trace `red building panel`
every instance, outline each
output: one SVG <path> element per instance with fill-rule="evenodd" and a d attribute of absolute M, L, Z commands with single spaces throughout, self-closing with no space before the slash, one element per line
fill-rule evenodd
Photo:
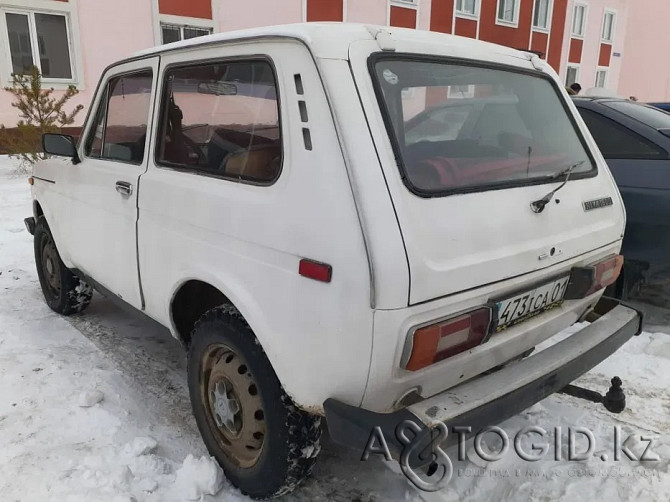
<path fill-rule="evenodd" d="M 426 90 L 426 96 L 425 98 L 426 108 L 429 108 L 437 106 L 446 102 L 448 98 L 447 89 L 446 87 L 427 87 Z"/>
<path fill-rule="evenodd" d="M 416 9 L 400 7 L 396 6 L 391 6 L 390 15 L 390 25 L 395 27 L 416 28 L 417 20 L 417 16 Z"/>
<path fill-rule="evenodd" d="M 532 19 L 533 1 L 522 1 L 520 7 L 518 23 L 518 27 L 496 24 L 497 14 L 497 1 L 485 1 L 481 2 L 481 14 L 480 39 L 518 49 L 527 49 L 529 44 Z"/>
<path fill-rule="evenodd" d="M 553 15 L 552 14 L 551 35 L 549 45 L 547 60 L 550 65 L 558 72 L 560 67 L 567 13 L 567 8 L 568 0 L 554 0 Z"/>
<path fill-rule="evenodd" d="M 159 12 L 162 14 L 208 19 L 212 19 L 212 15 L 211 0 L 191 0 L 187 1 L 181 0 L 158 0 L 159 8 Z"/>
<path fill-rule="evenodd" d="M 307 0 L 306 21 L 343 21 L 343 0 Z"/>
<path fill-rule="evenodd" d="M 546 60 L 548 52 L 548 43 L 549 37 L 547 33 L 541 32 L 533 32 L 531 42 L 531 50 L 540 52 L 543 56 Z"/>
<path fill-rule="evenodd" d="M 472 38 L 477 38 L 477 21 L 474 20 L 461 18 L 457 17 L 455 21 L 455 29 L 454 34 L 461 36 L 464 36 Z"/>
<path fill-rule="evenodd" d="M 451 33 L 452 26 L 454 2 L 448 1 L 433 1 L 431 5 L 431 13 L 430 30 L 433 31 L 445 33 Z"/>
<path fill-rule="evenodd" d="M 583 40 L 579 39 L 572 38 L 570 42 L 569 55 L 569 63 L 581 63 L 582 52 L 583 48 Z"/>
<path fill-rule="evenodd" d="M 599 59 L 598 66 L 609 67 L 610 65 L 612 50 L 612 44 L 601 43 L 600 48 Z"/>

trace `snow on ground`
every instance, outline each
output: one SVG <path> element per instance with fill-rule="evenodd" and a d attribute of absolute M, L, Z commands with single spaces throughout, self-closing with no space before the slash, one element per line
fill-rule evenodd
<path fill-rule="evenodd" d="M 0 500 L 7 501 L 181 502 L 186 500 L 225 501 L 247 500 L 225 480 L 205 450 L 191 415 L 185 378 L 184 351 L 164 328 L 128 314 L 97 295 L 86 314 L 62 319 L 44 305 L 34 266 L 31 236 L 25 231 L 22 219 L 31 214 L 27 177 L 13 175 L 11 162 L 0 160 L 0 446 Z M 585 427 L 593 431 L 597 445 L 589 460 L 567 462 L 566 440 L 563 445 L 563 460 L 555 461 L 551 450 L 540 462 L 526 463 L 510 452 L 497 462 L 485 463 L 469 452 L 471 460 L 457 462 L 455 449 L 448 452 L 454 463 L 454 476 L 447 488 L 437 494 L 419 493 L 379 458 L 360 462 L 360 454 L 333 445 L 327 438 L 312 478 L 286 499 L 351 501 L 494 500 L 670 500 L 670 340 L 668 322 L 659 322 L 652 330 L 630 341 L 623 349 L 578 381 L 603 393 L 611 376 L 622 377 L 629 407 L 620 416 L 611 415 L 600 406 L 563 395 L 554 395 L 501 425 L 511 435 L 532 424 L 551 432 L 556 427 Z M 652 437 L 652 451 L 660 460 L 648 462 L 613 460 L 613 428 L 620 425 L 624 436 Z M 646 443 L 633 439 L 626 444 L 639 457 Z M 500 446 L 487 434 L 485 442 L 493 452 Z M 670 314 L 657 311 L 654 319 L 668 321 Z M 539 443 L 554 444 L 552 434 Z M 586 446 L 578 442 L 578 452 Z"/>

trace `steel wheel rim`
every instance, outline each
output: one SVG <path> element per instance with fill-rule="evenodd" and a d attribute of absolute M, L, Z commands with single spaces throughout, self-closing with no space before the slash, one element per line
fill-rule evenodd
<path fill-rule="evenodd" d="M 262 452 L 266 433 L 266 423 L 259 389 L 244 359 L 235 351 L 225 344 L 213 344 L 207 348 L 202 358 L 199 381 L 201 397 L 204 404 L 208 426 L 218 445 L 235 464 L 242 468 L 249 468 L 256 464 Z"/>
<path fill-rule="evenodd" d="M 45 282 L 49 291 L 55 298 L 59 298 L 60 294 L 61 281 L 61 277 L 57 251 L 52 239 L 47 236 L 42 237 L 41 250 L 41 264 Z"/>

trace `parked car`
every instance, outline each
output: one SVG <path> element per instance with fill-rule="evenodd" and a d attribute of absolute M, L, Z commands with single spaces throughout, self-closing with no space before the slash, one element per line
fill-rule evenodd
<path fill-rule="evenodd" d="M 641 329 L 638 312 L 599 299 L 620 272 L 625 209 L 606 165 L 587 129 L 575 118 L 558 76 L 538 57 L 482 42 L 420 31 L 358 25 L 308 24 L 217 34 L 150 49 L 108 67 L 103 73 L 77 145 L 69 136 L 46 134 L 42 146 L 53 157 L 35 166 L 33 178 L 34 215 L 25 221 L 34 236 L 37 268 L 46 303 L 63 315 L 83 311 L 91 300 L 91 287 L 167 326 L 188 350 L 188 380 L 193 412 L 205 443 L 234 485 L 257 499 L 287 493 L 308 475 L 316 459 L 324 414 L 334 440 L 363 451 L 374 428 L 379 426 L 396 458 L 404 447 L 394 432 L 397 424 L 410 419 L 425 440 L 433 423 L 478 427 L 499 422 L 560 389 L 604 359 Z M 599 319 L 552 347 L 510 366 L 556 333 L 589 315 Z M 448 116 L 460 118 L 456 130 L 441 135 L 445 116 L 425 111 L 449 104 Z M 412 457 L 413 468 L 431 461 Z"/>
<path fill-rule="evenodd" d="M 655 103 L 649 103 L 649 105 L 667 112 L 670 112 L 670 103 L 664 102 L 657 102 Z"/>
<path fill-rule="evenodd" d="M 627 222 L 622 252 L 627 260 L 616 293 L 624 296 L 644 280 L 650 283 L 666 282 L 670 276 L 670 115 L 651 106 L 621 99 L 576 97 L 574 102 L 603 154 L 618 185 L 624 201 L 627 213 Z"/>

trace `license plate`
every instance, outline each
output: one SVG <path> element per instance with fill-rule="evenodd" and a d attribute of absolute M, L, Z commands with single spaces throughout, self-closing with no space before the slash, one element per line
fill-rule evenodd
<path fill-rule="evenodd" d="M 532 290 L 527 291 L 512 297 L 497 302 L 498 312 L 498 320 L 496 332 L 499 332 L 557 306 L 562 303 L 569 280 L 570 276 L 566 276 L 539 286 Z"/>

